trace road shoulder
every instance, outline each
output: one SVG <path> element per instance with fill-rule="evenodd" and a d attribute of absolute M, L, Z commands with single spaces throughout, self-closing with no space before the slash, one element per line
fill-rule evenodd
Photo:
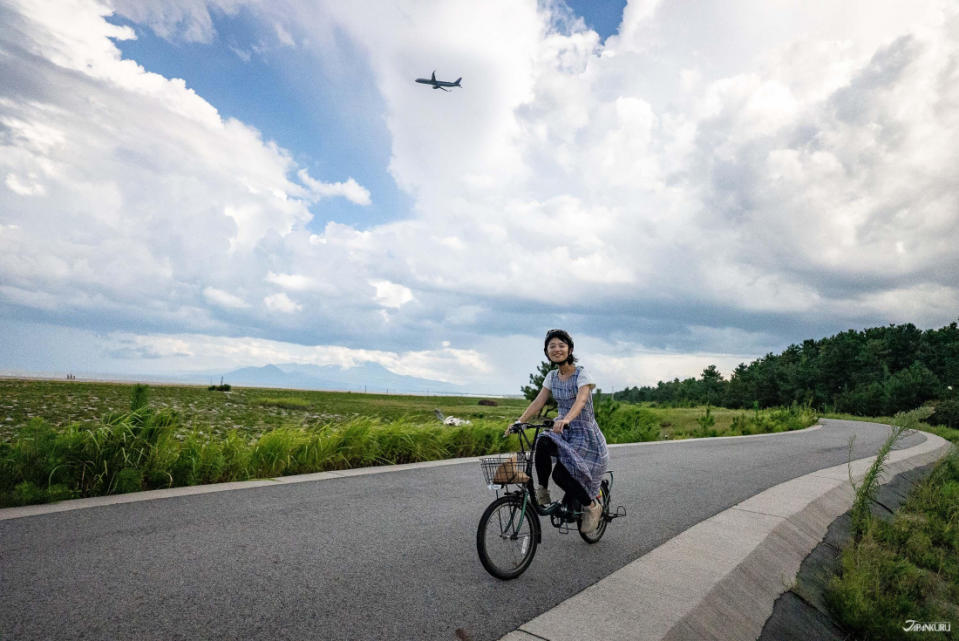
<path fill-rule="evenodd" d="M 847 511 L 830 525 L 824 538 L 812 552 L 803 560 L 793 586 L 776 600 L 772 614 L 764 626 L 758 641 L 804 641 L 808 639 L 817 639 L 821 641 L 843 641 L 849 636 L 832 619 L 825 602 L 826 587 L 839 568 L 843 548 L 852 540 L 851 512 Z M 931 473 L 936 464 L 931 463 L 898 474 L 888 483 L 880 486 L 873 513 L 881 518 L 892 518 L 896 510 L 906 499 L 912 487 Z"/>

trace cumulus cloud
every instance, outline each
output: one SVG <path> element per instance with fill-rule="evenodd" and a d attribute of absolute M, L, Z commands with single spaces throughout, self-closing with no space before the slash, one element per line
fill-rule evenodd
<path fill-rule="evenodd" d="M 288 290 L 301 292 L 315 290 L 324 290 L 331 291 L 324 284 L 312 277 L 300 274 L 293 274 L 275 273 L 271 271 L 266 275 L 266 281 Z"/>
<path fill-rule="evenodd" d="M 242 298 L 233 294 L 211 287 L 206 287 L 203 291 L 204 298 L 213 304 L 232 309 L 241 309 L 249 307 L 249 304 Z"/>
<path fill-rule="evenodd" d="M 19 308 L 61 311 L 95 305 L 132 309 L 156 304 L 186 325 L 168 331 L 207 331 L 239 322 L 308 343 L 379 341 L 425 346 L 516 333 L 516 326 L 564 323 L 590 337 L 621 341 L 628 358 L 597 344 L 615 373 L 648 362 L 672 373 L 670 349 L 732 361 L 753 349 L 756 356 L 821 332 L 905 320 L 932 327 L 954 320 L 959 266 L 953 240 L 958 219 L 959 19 L 953 2 L 729 3 L 636 0 L 627 5 L 619 33 L 602 42 L 559 3 L 499 1 L 390 4 L 178 0 L 165 4 L 76 0 L 61 12 L 28 2 L 11 2 L 3 11 L 0 105 L 0 274 L 0 301 Z M 367 57 L 391 138 L 389 172 L 413 204 L 393 222 L 363 229 L 336 222 L 308 231 L 315 210 L 334 197 L 365 207 L 374 195 L 352 178 L 333 183 L 317 178 L 248 123 L 227 119 L 179 80 L 164 78 L 120 57 L 113 40 L 135 35 L 105 20 L 112 9 L 172 40 L 215 43 L 213 12 L 236 13 L 242 6 L 282 48 L 302 48 L 319 66 L 338 59 L 344 41 Z M 439 61 L 438 77 L 463 77 L 464 89 L 440 95 L 412 82 Z M 290 329 L 289 320 L 309 308 L 310 326 Z"/>
<path fill-rule="evenodd" d="M 102 313 L 106 308 L 129 318 L 154 308 L 153 318 L 205 330 L 224 326 L 215 319 L 220 311 L 244 315 L 251 324 L 264 323 L 270 312 L 295 310 L 289 298 L 274 297 L 266 275 L 271 271 L 270 253 L 294 255 L 309 237 L 304 227 L 312 218 L 310 208 L 321 198 L 369 199 L 367 190 L 352 180 L 340 185 L 314 180 L 283 151 L 248 124 L 221 117 L 215 108 L 178 79 L 167 79 L 121 57 L 113 41 L 135 37 L 131 29 L 106 22 L 112 10 L 102 2 L 77 0 L 54 7 L 45 3 L 9 2 L 0 7 L 3 21 L 0 96 L 0 223 L 17 233 L 0 233 L 0 267 L 4 288 L 0 303 L 35 309 Z M 168 20 L 205 42 L 202 3 L 171 4 L 168 12 L 147 11 L 142 19 Z M 251 306 L 242 301 L 267 298 L 265 306 Z M 327 261 L 341 263 L 335 252 L 313 265 Z M 366 283 L 361 274 L 351 280 Z"/>
<path fill-rule="evenodd" d="M 267 309 L 273 312 L 279 312 L 285 314 L 292 314 L 302 310 L 303 306 L 289 298 L 287 294 L 282 292 L 270 295 L 264 298 L 264 303 Z"/>
<path fill-rule="evenodd" d="M 367 205 L 371 204 L 370 192 L 356 182 L 352 177 L 346 181 L 335 183 L 324 183 L 311 178 L 306 170 L 301 169 L 298 174 L 301 180 L 316 199 L 332 196 L 341 196 L 359 205 Z"/>
<path fill-rule="evenodd" d="M 385 307 L 394 308 L 399 308 L 414 299 L 411 290 L 404 286 L 384 280 L 371 280 L 370 283 L 375 289 L 375 298 L 377 302 Z"/>

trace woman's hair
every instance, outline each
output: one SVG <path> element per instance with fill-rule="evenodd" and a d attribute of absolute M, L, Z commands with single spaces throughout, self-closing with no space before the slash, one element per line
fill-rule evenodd
<path fill-rule="evenodd" d="M 565 362 L 570 365 L 574 364 L 577 360 L 573 354 L 574 343 L 572 338 L 565 330 L 559 329 L 550 329 L 547 333 L 544 343 L 544 353 L 550 361 L 547 348 L 550 341 L 555 338 L 560 340 L 568 345 L 569 349 L 569 355 Z"/>

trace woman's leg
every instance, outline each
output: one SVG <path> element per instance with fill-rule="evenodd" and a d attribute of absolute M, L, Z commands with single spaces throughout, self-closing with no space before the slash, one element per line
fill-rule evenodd
<path fill-rule="evenodd" d="M 564 501 L 568 503 L 570 499 L 574 499 L 580 503 L 583 507 L 587 506 L 592 502 L 592 498 L 581 484 L 570 475 L 568 471 L 561 463 L 557 462 L 552 475 L 553 480 L 564 490 L 565 494 Z"/>
<path fill-rule="evenodd" d="M 552 469 L 552 457 L 557 455 L 557 447 L 555 443 L 551 438 L 545 437 L 540 437 L 537 442 L 534 460 L 540 487 L 548 487 L 548 483 Z"/>

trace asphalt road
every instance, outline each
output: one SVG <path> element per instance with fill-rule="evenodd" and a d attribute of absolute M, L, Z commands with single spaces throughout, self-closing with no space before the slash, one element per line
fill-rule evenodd
<path fill-rule="evenodd" d="M 544 539 L 529 570 L 517 580 L 504 583 L 486 574 L 475 553 L 475 527 L 484 508 L 495 496 L 485 487 L 478 464 L 471 463 L 122 504 L 0 521 L 0 641 L 232 639 L 351 640 L 455 640 L 460 628 L 474 641 L 494 640 L 637 558 L 691 526 L 767 488 L 809 472 L 846 462 L 850 436 L 856 435 L 853 459 L 875 455 L 889 428 L 866 423 L 826 420 L 822 430 L 750 438 L 650 444 L 612 449 L 610 468 L 616 472 L 612 503 L 625 505 L 630 515 L 612 522 L 600 544 L 587 546 L 576 533 L 561 535 L 544 521 Z M 925 437 L 912 435 L 900 447 L 915 445 Z"/>

